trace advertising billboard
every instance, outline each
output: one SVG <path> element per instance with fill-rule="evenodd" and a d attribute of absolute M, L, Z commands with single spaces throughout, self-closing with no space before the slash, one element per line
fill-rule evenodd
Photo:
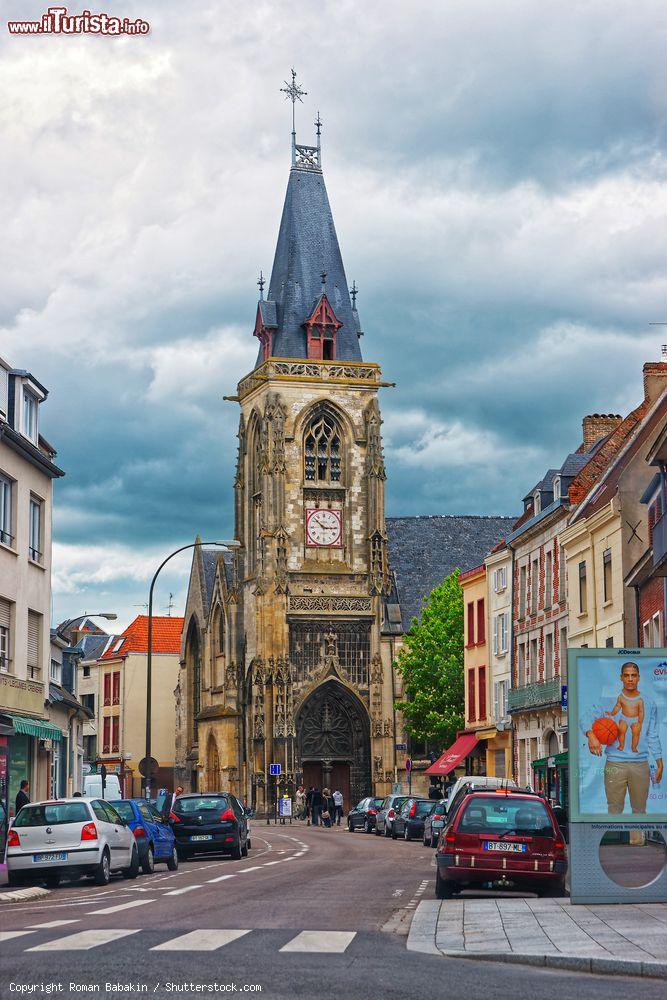
<path fill-rule="evenodd" d="M 569 651 L 568 668 L 571 820 L 575 822 L 615 821 L 632 822 L 667 822 L 667 782 L 664 775 L 664 753 L 667 748 L 667 650 L 649 650 L 581 649 Z"/>

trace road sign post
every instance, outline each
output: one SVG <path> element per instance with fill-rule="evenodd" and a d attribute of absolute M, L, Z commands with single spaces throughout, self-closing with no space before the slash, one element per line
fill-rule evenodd
<path fill-rule="evenodd" d="M 408 775 L 408 793 L 411 794 L 412 769 L 412 763 L 411 758 L 407 757 L 405 763 L 405 768 Z"/>
<path fill-rule="evenodd" d="M 274 814 L 274 825 L 277 825 L 278 793 L 278 779 L 282 771 L 281 763 L 269 763 L 269 776 L 274 778 L 273 812 Z M 267 825 L 270 825 L 270 815 L 268 807 L 267 810 Z M 266 786 L 270 788 L 270 784 L 268 782 Z"/>

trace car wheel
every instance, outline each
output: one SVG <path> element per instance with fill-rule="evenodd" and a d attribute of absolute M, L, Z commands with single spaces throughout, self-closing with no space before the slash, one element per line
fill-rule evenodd
<path fill-rule="evenodd" d="M 435 894 L 438 899 L 443 899 L 450 898 L 454 895 L 455 887 L 453 881 L 443 878 L 440 874 L 440 872 L 438 868 L 436 872 L 435 890 Z"/>
<path fill-rule="evenodd" d="M 59 886 L 61 879 L 60 873 L 56 872 L 49 872 L 44 875 L 44 882 L 47 887 L 53 889 L 57 888 Z"/>
<path fill-rule="evenodd" d="M 252 849 L 252 844 L 250 839 L 248 839 L 246 843 L 247 845 L 247 849 L 250 850 Z"/>
<path fill-rule="evenodd" d="M 561 898 L 566 895 L 565 884 L 564 879 L 559 879 L 546 884 L 538 890 L 538 896 L 546 898 Z"/>
<path fill-rule="evenodd" d="M 428 847 L 430 843 L 429 839 L 424 834 L 423 841 L 423 845 L 424 847 Z"/>
<path fill-rule="evenodd" d="M 391 836 L 390 830 L 387 824 L 385 822 L 384 832 L 384 836 L 388 838 L 389 837 Z"/>
<path fill-rule="evenodd" d="M 169 871 L 175 871 L 178 869 L 179 857 L 176 847 L 173 847 L 171 855 L 167 862 L 167 867 Z"/>
<path fill-rule="evenodd" d="M 248 846 L 247 841 L 245 841 L 241 850 L 242 857 L 248 857 Z"/>
<path fill-rule="evenodd" d="M 132 853 L 130 865 L 128 868 L 123 870 L 123 876 L 127 879 L 134 879 L 138 876 L 140 868 L 138 851 L 135 843 L 132 849 Z"/>
<path fill-rule="evenodd" d="M 183 850 L 177 848 L 177 853 L 179 861 L 186 861 L 190 859 L 190 854 Z"/>
<path fill-rule="evenodd" d="M 355 832 L 354 831 L 354 827 L 353 823 L 351 819 L 348 819 L 348 831 L 351 833 Z"/>
<path fill-rule="evenodd" d="M 380 835 L 381 837 L 381 832 L 377 823 L 377 820 L 376 823 L 374 830 L 375 835 L 379 837 Z"/>
<path fill-rule="evenodd" d="M 404 840 L 409 842 L 412 838 L 410 833 L 408 824 L 406 823 L 404 830 Z"/>
<path fill-rule="evenodd" d="M 391 836 L 392 839 L 396 840 L 398 836 L 396 831 L 395 824 L 395 822 L 392 827 Z"/>
<path fill-rule="evenodd" d="M 242 851 L 239 839 L 239 843 L 232 848 L 231 853 L 231 860 L 240 860 L 242 856 Z"/>
<path fill-rule="evenodd" d="M 152 874 L 155 870 L 155 859 L 153 846 L 149 844 L 148 847 L 145 859 L 141 865 L 141 869 L 144 874 Z"/>
<path fill-rule="evenodd" d="M 437 835 L 431 837 L 430 845 L 433 849 L 437 848 L 438 842 L 438 836 Z"/>
<path fill-rule="evenodd" d="M 364 832 L 369 835 L 372 831 L 371 824 L 370 826 L 370 821 L 366 818 L 364 825 Z"/>
<path fill-rule="evenodd" d="M 108 851 L 105 848 L 101 859 L 95 871 L 94 878 L 95 884 L 100 886 L 107 885 L 110 880 L 110 860 Z"/>

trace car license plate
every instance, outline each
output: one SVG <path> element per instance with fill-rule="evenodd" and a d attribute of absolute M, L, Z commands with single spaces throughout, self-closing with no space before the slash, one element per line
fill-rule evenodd
<path fill-rule="evenodd" d="M 511 853 L 524 853 L 526 850 L 526 843 L 505 842 L 505 841 L 500 842 L 486 841 L 483 846 L 485 851 L 491 851 Z"/>
<path fill-rule="evenodd" d="M 193 842 L 198 841 L 196 842 L 203 841 L 209 841 L 213 839 L 212 835 L 192 835 L 189 839 Z"/>
<path fill-rule="evenodd" d="M 432 827 L 435 828 L 442 828 L 444 824 L 444 821 L 439 820 L 436 820 L 432 821 Z"/>
<path fill-rule="evenodd" d="M 48 852 L 44 853 L 38 853 L 33 855 L 33 863 L 48 862 L 58 862 L 67 861 L 68 856 L 67 852 Z"/>

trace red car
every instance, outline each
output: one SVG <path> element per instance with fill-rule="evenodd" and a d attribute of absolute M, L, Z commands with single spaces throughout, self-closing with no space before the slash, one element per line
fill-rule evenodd
<path fill-rule="evenodd" d="M 438 899 L 447 898 L 467 887 L 480 887 L 491 882 L 496 887 L 512 887 L 531 891 L 543 895 L 564 895 L 567 864 L 564 840 L 549 802 L 534 794 L 499 790 L 495 792 L 472 792 L 464 797 L 440 836 L 436 855 L 437 869 L 435 892 Z"/>

